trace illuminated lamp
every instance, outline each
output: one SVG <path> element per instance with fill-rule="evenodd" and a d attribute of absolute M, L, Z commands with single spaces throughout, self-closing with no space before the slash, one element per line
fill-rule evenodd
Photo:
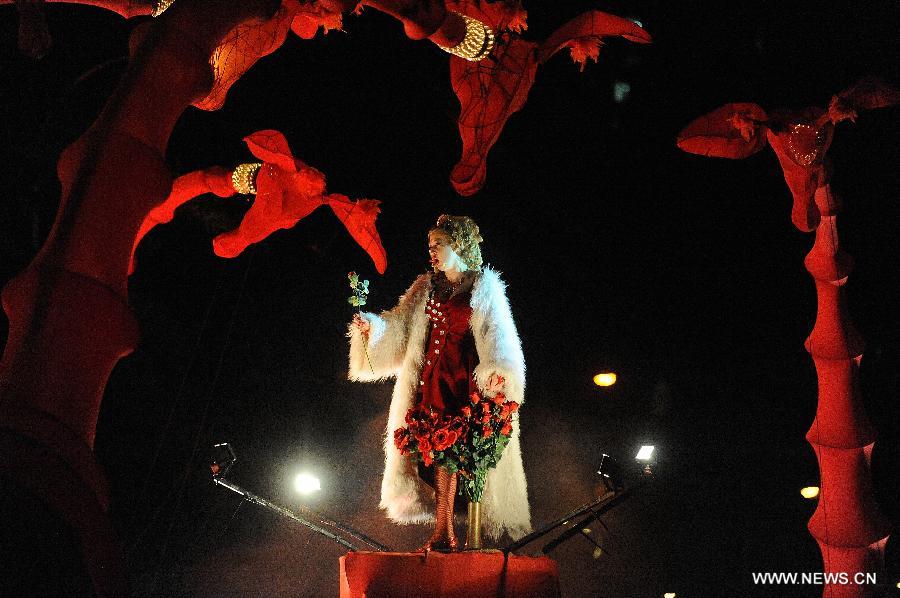
<path fill-rule="evenodd" d="M 617 374 L 610 372 L 602 372 L 604 373 L 599 373 L 593 377 L 593 381 L 597 386 L 606 387 L 612 386 L 616 383 L 617 379 Z"/>
<path fill-rule="evenodd" d="M 807 499 L 811 499 L 815 498 L 819 495 L 820 489 L 818 486 L 809 486 L 801 489 L 800 493 L 803 497 Z"/>
<path fill-rule="evenodd" d="M 294 485 L 296 490 L 300 493 L 306 495 L 312 494 L 314 492 L 321 490 L 320 480 L 316 477 L 306 472 L 300 474 L 295 478 Z"/>

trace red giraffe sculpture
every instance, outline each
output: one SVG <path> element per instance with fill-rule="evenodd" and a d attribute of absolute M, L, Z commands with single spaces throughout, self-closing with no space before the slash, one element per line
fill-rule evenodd
<path fill-rule="evenodd" d="M 491 4 L 463 0 L 447 2 L 449 7 L 468 17 L 485 23 L 501 34 L 488 59 L 474 62 L 452 55 L 450 61 L 452 86 L 460 102 L 461 108 L 458 124 L 462 145 L 462 157 L 451 172 L 451 182 L 458 194 L 465 196 L 472 195 L 481 189 L 485 181 L 487 155 L 499 137 L 509 117 L 523 107 L 534 82 L 538 65 L 543 64 L 561 49 L 569 48 L 573 60 L 580 63 L 582 71 L 587 60 L 597 60 L 604 37 L 617 36 L 636 43 L 650 43 L 652 37 L 633 21 L 598 11 L 592 11 L 579 15 L 562 26 L 541 43 L 524 40 L 517 33 L 526 28 L 526 12 L 512 3 Z"/>
<path fill-rule="evenodd" d="M 255 196 L 255 200 L 237 228 L 219 235 L 213 241 L 214 252 L 221 257 L 231 258 L 241 254 L 246 247 L 264 239 L 277 230 L 291 228 L 322 205 L 328 205 L 358 244 L 369 254 L 378 272 L 383 274 L 387 266 L 387 257 L 374 223 L 380 210 L 377 200 L 363 199 L 352 201 L 342 194 L 325 194 L 325 177 L 321 172 L 294 158 L 283 135 L 277 131 L 258 131 L 244 139 L 252 155 L 264 162 L 243 164 L 232 170 L 215 167 L 182 175 L 173 182 L 172 191 L 166 200 L 147 214 L 135 238 L 128 273 L 134 271 L 134 251 L 145 235 L 157 225 L 172 221 L 177 207 L 192 199 L 209 192 L 221 197 L 230 197 L 238 193 Z"/>
<path fill-rule="evenodd" d="M 876 432 L 866 416 L 859 391 L 858 375 L 864 344 L 847 314 L 843 289 L 852 268 L 852 258 L 840 247 L 836 220 L 841 204 L 830 188 L 830 165 L 825 155 L 833 139 L 834 126 L 845 120 L 855 121 L 858 110 L 879 108 L 900 103 L 900 92 L 874 79 L 865 79 L 833 97 L 827 109 L 812 107 L 796 111 L 780 111 L 769 116 L 760 106 L 750 103 L 730 103 L 692 122 L 678 135 L 678 148 L 691 153 L 724 158 L 744 158 L 761 150 L 768 142 L 776 154 L 793 197 L 792 222 L 803 232 L 815 231 L 815 242 L 804 263 L 815 283 L 818 303 L 816 322 L 805 344 L 816 367 L 819 393 L 816 416 L 806 436 L 815 451 L 819 465 L 821 487 L 818 506 L 807 526 L 820 547 L 826 573 L 853 575 L 883 568 L 883 552 L 891 527 L 874 499 L 870 468 Z M 827 583 L 822 595 L 833 598 L 869 595 L 870 585 Z"/>

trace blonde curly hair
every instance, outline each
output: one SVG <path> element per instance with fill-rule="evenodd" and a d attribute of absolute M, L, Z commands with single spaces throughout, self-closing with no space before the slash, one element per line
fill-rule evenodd
<path fill-rule="evenodd" d="M 479 244 L 484 240 L 479 233 L 479 226 L 468 216 L 455 216 L 444 214 L 438 218 L 435 226 L 430 229 L 428 233 L 436 231 L 445 232 L 451 239 L 450 245 L 470 270 L 480 270 L 483 262 Z"/>

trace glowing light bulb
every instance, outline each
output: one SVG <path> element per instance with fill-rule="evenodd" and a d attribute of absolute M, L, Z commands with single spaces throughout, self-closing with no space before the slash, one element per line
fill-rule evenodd
<path fill-rule="evenodd" d="M 807 499 L 811 499 L 816 498 L 819 494 L 820 488 L 815 486 L 806 487 L 802 488 L 800 492 L 803 497 Z"/>
<path fill-rule="evenodd" d="M 597 386 L 607 387 L 611 386 L 615 384 L 617 380 L 617 374 L 610 372 L 605 372 L 597 374 L 593 377 L 593 381 Z"/>
<path fill-rule="evenodd" d="M 321 488 L 320 480 L 316 477 L 308 473 L 301 473 L 295 478 L 294 485 L 297 491 L 302 494 L 310 494 L 320 490 Z"/>
<path fill-rule="evenodd" d="M 643 461 L 648 461 L 650 460 L 655 449 L 654 445 L 644 445 L 640 447 L 640 448 L 635 458 L 636 460 Z"/>

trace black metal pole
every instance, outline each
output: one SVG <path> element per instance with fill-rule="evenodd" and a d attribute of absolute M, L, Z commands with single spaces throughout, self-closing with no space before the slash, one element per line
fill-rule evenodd
<path fill-rule="evenodd" d="M 215 484 L 222 486 L 240 495 L 249 502 L 266 508 L 295 521 L 324 536 L 340 544 L 349 550 L 355 552 L 359 550 L 356 546 L 352 544 L 343 538 L 311 522 L 289 510 L 273 503 L 248 491 L 233 483 L 220 477 L 214 477 L 213 480 Z"/>

